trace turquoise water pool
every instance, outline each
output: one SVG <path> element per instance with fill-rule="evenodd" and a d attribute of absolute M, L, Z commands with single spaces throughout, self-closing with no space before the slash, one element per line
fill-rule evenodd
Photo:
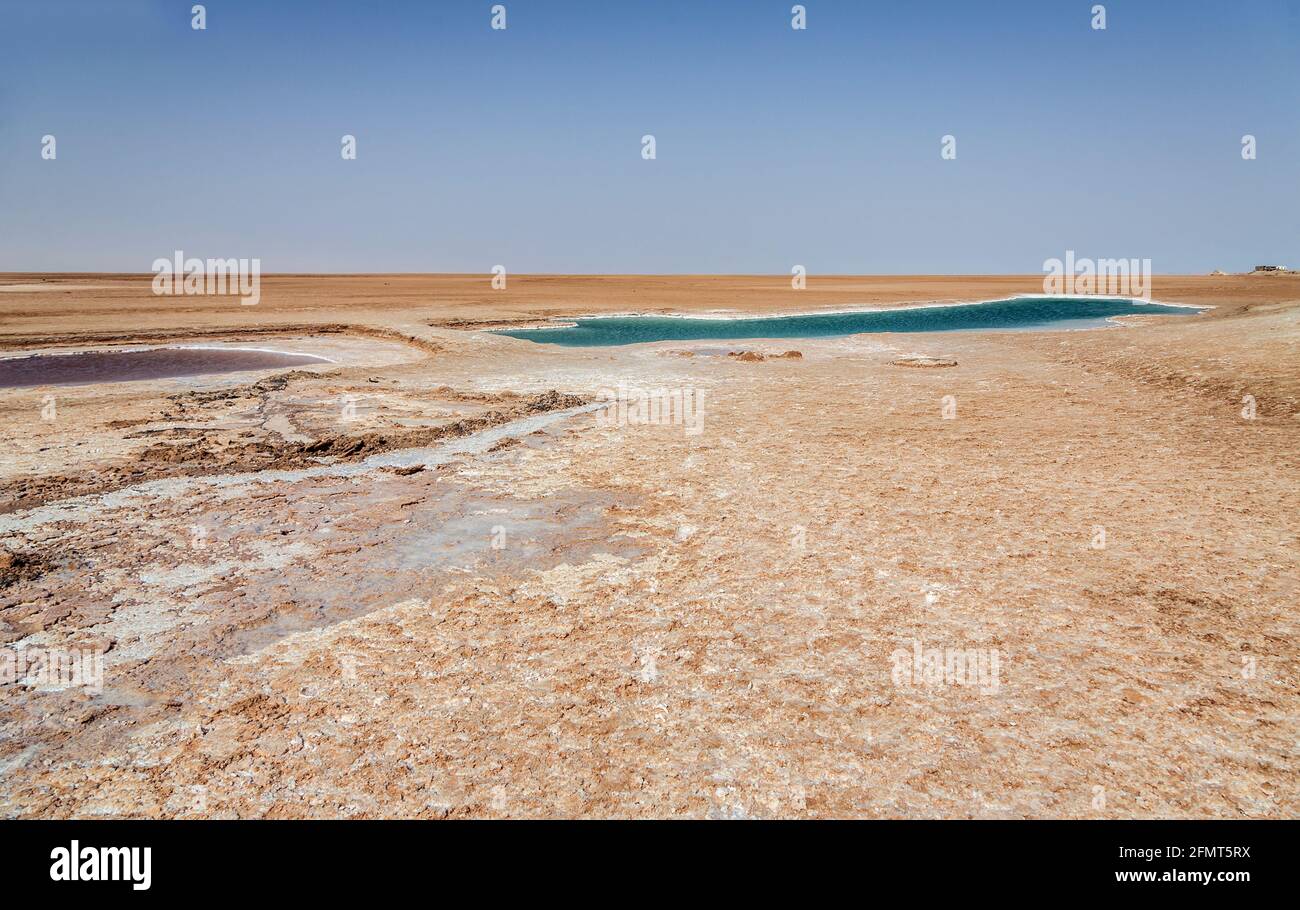
<path fill-rule="evenodd" d="M 1187 316 L 1198 314 L 1200 309 L 1109 298 L 1027 297 L 965 305 L 933 306 L 810 315 L 732 319 L 641 316 L 573 319 L 575 325 L 555 328 L 500 330 L 495 333 L 536 342 L 568 346 L 605 346 L 664 341 L 823 337 L 878 332 L 932 332 L 986 330 L 1071 329 L 1103 326 L 1109 317 L 1132 314 Z"/>

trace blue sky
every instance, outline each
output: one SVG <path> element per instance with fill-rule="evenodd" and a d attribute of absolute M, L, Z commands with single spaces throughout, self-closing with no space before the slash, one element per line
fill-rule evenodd
<path fill-rule="evenodd" d="M 459 271 L 658 273 L 786 273 L 800 263 L 811 273 L 1036 273 L 1049 256 L 1150 257 L 1156 272 L 1236 270 L 1271 261 L 1300 264 L 1300 0 L 1122 0 L 1106 3 L 1107 30 L 1090 28 L 1092 0 L 807 1 L 808 30 L 793 32 L 786 0 L 506 0 L 508 29 L 489 28 L 491 1 L 210 0 L 205 31 L 191 30 L 190 0 L 0 0 L 0 270 L 147 271 L 155 258 L 172 255 L 260 257 L 264 271 Z M 339 157 L 342 135 L 357 136 L 357 160 Z M 1258 159 L 1241 159 L 1241 136 L 1256 135 Z M 657 160 L 642 160 L 640 138 L 656 135 Z M 957 160 L 939 157 L 944 134 L 957 137 Z M 39 156 L 44 134 L 57 137 L 57 160 Z"/>

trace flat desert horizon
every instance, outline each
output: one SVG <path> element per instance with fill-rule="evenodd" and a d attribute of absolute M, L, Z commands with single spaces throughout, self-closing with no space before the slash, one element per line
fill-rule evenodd
<path fill-rule="evenodd" d="M 491 275 L 263 275 L 257 306 L 224 295 L 156 296 L 148 274 L 0 274 L 0 344 L 5 356 L 146 348 L 258 349 L 314 358 L 301 366 L 0 388 L 5 454 L 0 481 L 0 634 L 8 648 L 99 654 L 101 688 L 9 684 L 0 689 L 0 808 L 18 818 L 552 818 L 1285 818 L 1300 809 L 1295 750 L 1300 437 L 1300 279 L 1291 274 L 1153 276 L 1152 301 L 1212 307 L 1184 316 L 1134 315 L 1085 331 L 924 332 L 563 347 L 493 333 L 593 314 L 771 315 L 1041 296 L 1043 276 L 812 276 L 796 291 L 789 276 L 512 275 L 497 289 Z M 616 389 L 679 393 L 675 413 L 606 408 Z"/>

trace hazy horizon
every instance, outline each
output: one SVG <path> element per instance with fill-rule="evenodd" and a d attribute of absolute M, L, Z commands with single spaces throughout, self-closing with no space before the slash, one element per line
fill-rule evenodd
<path fill-rule="evenodd" d="M 568 272 L 526 271 L 510 273 L 509 278 L 547 277 L 672 278 L 778 278 L 784 284 L 790 282 L 791 274 L 770 272 Z M 976 277 L 1043 278 L 1044 272 L 934 272 L 827 272 L 807 275 L 810 282 L 818 278 L 889 278 L 928 277 L 949 278 Z M 452 277 L 457 276 L 482 277 L 491 273 L 461 270 L 451 271 L 272 271 L 263 269 L 259 273 L 262 278 L 287 277 L 342 277 L 355 276 Z M 97 276 L 135 276 L 152 279 L 156 274 L 145 270 L 50 270 L 9 269 L 0 271 L 0 275 Z M 1161 272 L 1152 270 L 1153 277 L 1199 277 L 1208 274 L 1203 272 Z M 1235 272 L 1223 270 L 1227 275 L 1252 273 L 1250 268 Z M 1298 270 L 1288 267 L 1287 272 Z"/>

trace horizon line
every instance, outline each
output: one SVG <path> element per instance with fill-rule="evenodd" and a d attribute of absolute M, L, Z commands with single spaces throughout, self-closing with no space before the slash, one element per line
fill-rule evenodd
<path fill-rule="evenodd" d="M 706 278 L 789 278 L 791 273 L 783 272 L 522 272 L 506 272 L 512 278 L 531 277 Z M 808 272 L 807 278 L 973 278 L 1043 278 L 1044 272 Z M 375 277 L 380 276 L 403 277 L 490 277 L 494 273 L 487 271 L 305 271 L 260 272 L 261 277 Z M 115 270 L 69 271 L 32 270 L 28 271 L 0 271 L 0 278 L 15 276 L 43 276 L 66 277 L 99 276 L 153 278 L 159 273 L 152 271 L 121 271 Z M 1151 272 L 1152 277 L 1222 277 L 1253 274 L 1257 269 L 1246 271 L 1213 270 L 1205 272 Z M 1284 271 L 1269 274 L 1300 274 L 1300 272 L 1280 265 Z M 200 274 L 221 274 L 206 271 Z"/>

